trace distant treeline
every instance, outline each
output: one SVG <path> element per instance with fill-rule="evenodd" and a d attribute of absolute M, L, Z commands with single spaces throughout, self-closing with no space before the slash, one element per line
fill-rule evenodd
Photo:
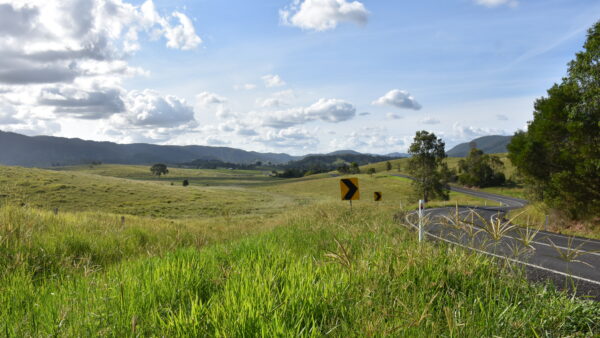
<path fill-rule="evenodd" d="M 258 161 L 252 164 L 238 164 L 225 162 L 213 159 L 199 159 L 191 162 L 179 164 L 180 166 L 199 169 L 215 169 L 219 168 L 232 169 L 242 169 L 247 170 L 268 169 L 272 171 L 273 175 L 284 178 L 294 178 L 337 170 L 341 172 L 351 172 L 355 166 L 391 160 L 396 157 L 361 154 L 339 154 L 337 155 L 310 155 L 300 160 L 288 162 L 287 164 L 273 164 L 269 162 L 265 163 Z"/>

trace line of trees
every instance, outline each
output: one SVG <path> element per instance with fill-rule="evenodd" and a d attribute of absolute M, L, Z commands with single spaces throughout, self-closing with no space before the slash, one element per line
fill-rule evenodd
<path fill-rule="evenodd" d="M 553 86 L 547 91 L 548 95 L 537 100 L 534 106 L 534 119 L 528 123 L 527 131 L 518 131 L 508 146 L 510 160 L 516 166 L 537 199 L 543 201 L 552 208 L 565 211 L 571 219 L 588 219 L 600 216 L 600 20 L 589 30 L 583 51 L 577 53 L 575 59 L 569 63 L 567 75 L 561 82 Z"/>

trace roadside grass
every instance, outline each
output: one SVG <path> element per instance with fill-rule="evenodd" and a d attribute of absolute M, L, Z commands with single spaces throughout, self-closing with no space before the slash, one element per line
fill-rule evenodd
<path fill-rule="evenodd" d="M 525 226 L 528 222 L 543 229 L 546 222 L 546 216 L 548 216 L 548 223 L 547 230 L 565 235 L 578 236 L 589 238 L 600 239 L 600 219 L 584 221 L 574 221 L 566 220 L 554 211 L 548 209 L 544 203 L 537 202 L 528 205 L 523 208 L 509 212 L 509 217 L 522 213 L 515 221 L 519 226 Z"/>
<path fill-rule="evenodd" d="M 274 230 L 226 242 L 202 246 L 175 245 L 169 252 L 150 257 L 136 256 L 90 271 L 80 268 L 71 269 L 71 263 L 53 274 L 41 274 L 25 264 L 10 264 L 11 271 L 0 276 L 0 331 L 9 336 L 321 336 L 552 336 L 595 335 L 600 333 L 600 304 L 569 297 L 547 285 L 530 284 L 515 270 L 480 255 L 453 247 L 430 243 L 417 244 L 415 234 L 391 220 L 398 208 L 358 206 L 351 212 L 339 207 L 339 202 L 307 206 L 289 213 Z M 14 209 L 6 209 L 3 222 L 30 224 Z M 118 250 L 119 245 L 105 247 L 106 252 Z"/>
<path fill-rule="evenodd" d="M 526 190 L 524 187 L 487 187 L 475 190 L 480 190 L 484 192 L 501 195 L 517 198 L 527 200 L 528 198 Z"/>

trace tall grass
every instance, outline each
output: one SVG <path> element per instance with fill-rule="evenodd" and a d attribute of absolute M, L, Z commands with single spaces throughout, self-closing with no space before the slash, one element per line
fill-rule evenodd
<path fill-rule="evenodd" d="M 27 264 L 7 263 L 0 278 L 0 332 L 8 336 L 178 336 L 319 336 L 323 335 L 378 336 L 553 336 L 600 333 L 600 305 L 570 298 L 548 286 L 531 284 L 484 257 L 452 247 L 430 244 L 418 245 L 413 234 L 392 221 L 393 209 L 357 206 L 352 213 L 336 204 L 308 207 L 289 214 L 272 231 L 222 243 L 195 246 L 192 238 L 180 245 L 175 236 L 164 236 L 172 229 L 167 225 L 162 231 L 156 224 L 150 228 L 155 235 L 146 239 L 146 246 L 163 246 L 171 249 L 149 257 L 140 253 L 139 244 L 128 247 L 127 242 L 119 242 L 118 224 L 114 224 L 114 238 L 108 226 L 97 237 L 99 244 L 87 243 L 95 249 L 91 255 L 107 255 L 95 263 L 103 268 L 93 270 L 71 269 L 72 260 L 60 260 L 57 265 L 66 267 L 40 274 L 46 267 L 33 268 L 42 261 L 32 261 Z M 3 245 L 3 252 L 35 252 L 53 237 L 51 215 L 43 213 L 33 217 L 22 214 L 20 209 L 7 208 L 2 211 L 3 236 L 12 236 Z M 67 237 L 56 240 L 67 246 L 73 255 L 87 245 L 65 243 L 65 238 L 75 234 L 75 220 L 64 219 Z M 121 251 L 122 259 L 113 262 L 109 257 Z M 84 233 L 95 227 L 82 224 Z M 28 248 L 19 251 L 12 246 L 19 245 Z M 193 238 L 193 228 L 185 235 Z M 36 243 L 36 235 L 46 239 Z"/>

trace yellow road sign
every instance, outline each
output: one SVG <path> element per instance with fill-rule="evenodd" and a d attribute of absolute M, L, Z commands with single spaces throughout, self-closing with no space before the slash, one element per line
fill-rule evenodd
<path fill-rule="evenodd" d="M 381 201 L 382 199 L 382 193 L 380 192 L 374 192 L 374 201 Z"/>
<path fill-rule="evenodd" d="M 357 178 L 349 178 L 347 179 L 341 179 L 340 182 L 341 194 L 342 200 L 360 200 L 360 194 L 358 180 Z"/>

